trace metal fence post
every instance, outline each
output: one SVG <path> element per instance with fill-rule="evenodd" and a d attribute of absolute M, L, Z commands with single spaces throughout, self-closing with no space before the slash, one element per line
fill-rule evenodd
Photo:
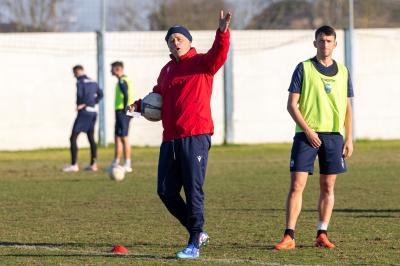
<path fill-rule="evenodd" d="M 104 94 L 103 99 L 99 104 L 99 145 L 105 148 L 107 144 L 106 137 L 106 128 L 105 109 L 106 101 L 107 97 L 105 87 L 105 78 L 104 65 L 105 61 L 104 48 L 104 40 L 106 29 L 106 0 L 102 0 L 101 4 L 100 17 L 100 22 L 101 24 L 100 29 L 97 33 L 97 70 L 98 82 L 99 86 L 103 91 Z"/>
<path fill-rule="evenodd" d="M 233 127 L 233 115 L 234 109 L 233 105 L 234 101 L 233 88 L 233 47 L 232 43 L 231 43 L 227 59 L 224 65 L 224 70 L 223 74 L 224 80 L 224 138 L 223 143 L 228 144 L 233 143 L 233 138 L 234 134 Z"/>

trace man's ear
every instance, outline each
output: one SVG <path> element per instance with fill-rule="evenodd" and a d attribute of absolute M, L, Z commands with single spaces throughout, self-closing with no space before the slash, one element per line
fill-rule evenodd
<path fill-rule="evenodd" d="M 316 41 L 315 39 L 313 42 L 314 47 L 317 48 Z"/>

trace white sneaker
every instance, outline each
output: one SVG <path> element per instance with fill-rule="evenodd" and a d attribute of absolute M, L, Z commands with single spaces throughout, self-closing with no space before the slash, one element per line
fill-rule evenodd
<path fill-rule="evenodd" d="M 65 172 L 77 172 L 79 171 L 79 167 L 76 163 L 75 165 L 68 165 L 64 167 L 62 171 Z"/>
<path fill-rule="evenodd" d="M 124 165 L 124 169 L 126 173 L 131 173 L 133 171 L 132 167 L 128 165 Z"/>

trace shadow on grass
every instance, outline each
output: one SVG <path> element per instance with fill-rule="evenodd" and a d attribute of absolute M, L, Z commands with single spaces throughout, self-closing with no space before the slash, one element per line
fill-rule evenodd
<path fill-rule="evenodd" d="M 334 212 L 353 213 L 371 213 L 369 212 L 376 213 L 400 213 L 400 209 L 334 209 Z M 281 209 L 273 208 L 227 208 L 225 209 L 215 209 L 213 210 L 228 211 L 241 211 L 246 212 L 246 211 L 250 212 L 255 211 L 260 211 L 271 212 L 280 211 L 285 212 L 286 210 L 282 208 Z M 317 210 L 315 209 L 304 209 L 303 212 L 317 212 Z"/>
<path fill-rule="evenodd" d="M 114 254 L 110 252 L 113 245 L 105 243 L 98 244 L 80 243 L 32 243 L 10 242 L 0 242 L 0 247 L 4 247 L 19 248 L 31 250 L 42 250 L 50 252 L 58 252 L 58 254 L 52 254 L 46 253 L 40 254 L 24 253 L 0 254 L 0 257 L 108 257 L 123 258 L 154 259 L 176 259 L 172 256 L 165 256 L 150 254 L 129 253 L 127 254 Z M 85 251 L 85 248 L 90 248 L 107 249 L 110 251 Z M 165 245 L 142 243 L 140 245 L 165 246 Z M 132 245 L 124 245 L 128 248 L 132 248 L 140 244 L 134 244 Z M 82 250 L 75 250 L 79 248 Z"/>
<path fill-rule="evenodd" d="M 71 253 L 67 254 L 1 254 L 0 257 L 54 257 L 94 257 L 115 258 L 119 258 L 117 259 L 126 258 L 147 259 L 168 260 L 176 260 L 176 258 L 172 256 L 163 256 L 147 254 L 109 254 L 89 253 Z"/>
<path fill-rule="evenodd" d="M 400 209 L 334 209 L 333 212 L 336 213 L 347 213 L 351 214 L 362 213 L 378 213 L 381 215 L 376 215 L 372 214 L 370 215 L 353 215 L 350 217 L 359 218 L 400 218 L 400 215 L 390 215 L 391 214 L 395 214 L 399 213 L 400 214 Z M 226 209 L 214 209 L 219 211 L 238 212 L 283 212 L 283 213 L 287 210 L 283 209 L 265 208 L 230 208 Z M 304 212 L 317 212 L 317 209 L 305 209 L 301 211 Z M 383 215 L 383 214 L 387 214 L 388 215 Z"/>
<path fill-rule="evenodd" d="M 32 243 L 10 242 L 0 242 L 0 247 L 16 247 L 49 248 L 47 249 L 56 248 L 83 248 L 87 247 L 98 248 L 111 248 L 117 244 L 103 243 L 78 243 L 74 242 L 68 243 Z M 132 242 L 129 244 L 124 244 L 125 247 L 130 248 L 141 246 L 151 246 L 155 247 L 174 248 L 181 248 L 181 245 L 168 245 L 156 243 L 140 242 Z"/>

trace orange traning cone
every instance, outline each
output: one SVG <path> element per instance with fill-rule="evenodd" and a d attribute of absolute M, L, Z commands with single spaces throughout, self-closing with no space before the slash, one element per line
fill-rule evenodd
<path fill-rule="evenodd" d="M 111 249 L 111 253 L 115 253 L 126 254 L 129 252 L 124 246 L 114 246 L 112 250 Z"/>

